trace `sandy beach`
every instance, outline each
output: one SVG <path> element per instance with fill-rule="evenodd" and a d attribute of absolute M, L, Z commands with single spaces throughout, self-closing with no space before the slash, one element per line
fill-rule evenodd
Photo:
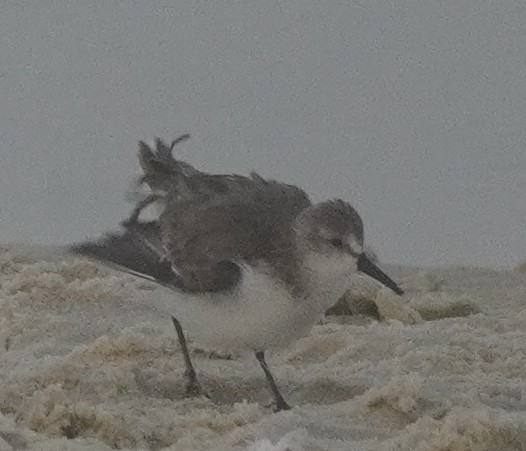
<path fill-rule="evenodd" d="M 400 299 L 362 279 L 345 299 L 353 315 L 328 315 L 309 335 L 288 348 L 269 353 L 268 360 L 286 398 L 295 406 L 292 410 L 273 414 L 263 373 L 252 356 L 237 356 L 225 350 L 203 348 L 189 337 L 192 354 L 200 379 L 212 399 L 184 399 L 183 362 L 169 316 L 170 297 L 175 293 L 85 260 L 64 256 L 55 249 L 4 244 L 0 250 L 0 450 L 104 450 L 108 449 L 151 450 L 475 450 L 525 450 L 526 442 L 526 274 L 518 269 L 505 271 L 456 267 L 432 269 L 392 267 L 385 268 L 408 292 Z M 365 301 L 375 314 L 355 312 Z"/>

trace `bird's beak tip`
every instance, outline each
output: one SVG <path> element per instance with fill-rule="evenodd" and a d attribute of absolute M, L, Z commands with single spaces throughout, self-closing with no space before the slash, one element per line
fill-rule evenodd
<path fill-rule="evenodd" d="M 370 260 L 365 254 L 361 254 L 358 260 L 357 267 L 358 271 L 362 272 L 368 275 L 394 291 L 397 295 L 403 295 L 404 291 L 387 275 Z"/>

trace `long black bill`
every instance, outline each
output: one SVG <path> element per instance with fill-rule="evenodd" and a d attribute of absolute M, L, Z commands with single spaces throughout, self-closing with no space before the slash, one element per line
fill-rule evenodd
<path fill-rule="evenodd" d="M 393 290 L 396 294 L 401 295 L 404 293 L 393 280 L 377 267 L 365 254 L 361 254 L 358 259 L 357 266 L 358 271 L 360 271 L 368 275 L 377 280 L 387 287 Z"/>

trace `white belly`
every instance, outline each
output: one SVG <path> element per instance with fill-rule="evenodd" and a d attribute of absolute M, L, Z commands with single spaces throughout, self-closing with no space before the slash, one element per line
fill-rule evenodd
<path fill-rule="evenodd" d="M 194 338 L 197 342 L 211 346 L 240 352 L 247 351 L 263 350 L 274 347 L 281 347 L 307 334 L 323 312 L 331 305 L 336 302 L 337 298 L 327 299 L 314 296 L 307 299 L 294 299 L 281 284 L 277 284 L 267 274 L 245 266 L 240 286 L 233 292 L 228 294 L 197 294 L 169 293 L 165 300 L 170 313 L 177 318 L 190 338 Z"/>

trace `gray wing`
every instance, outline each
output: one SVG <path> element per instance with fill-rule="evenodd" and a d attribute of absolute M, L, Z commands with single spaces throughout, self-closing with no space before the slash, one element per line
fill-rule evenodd
<path fill-rule="evenodd" d="M 148 222 L 142 223 L 138 222 L 118 233 L 111 233 L 98 240 L 79 243 L 70 246 L 69 250 L 75 254 L 86 256 L 139 276 L 155 281 L 161 284 L 175 288 L 184 288 L 181 278 L 173 269 L 170 261 L 164 257 L 160 237 L 160 228 L 158 222 Z"/>
<path fill-rule="evenodd" d="M 241 277 L 240 268 L 232 262 L 207 259 L 200 261 L 196 259 L 191 259 L 181 265 L 182 271 L 177 270 L 172 259 L 166 258 L 163 248 L 160 244 L 161 238 L 159 222 L 135 222 L 126 226 L 123 231 L 109 234 L 98 240 L 74 244 L 68 248 L 72 253 L 88 257 L 128 273 L 153 281 L 170 288 L 187 292 L 214 292 L 227 290 L 235 286 Z"/>
<path fill-rule="evenodd" d="M 76 244 L 69 248 L 73 253 L 83 255 L 170 287 L 188 292 L 216 292 L 234 289 L 241 279 L 240 262 L 255 262 L 263 258 L 272 259 L 280 250 L 279 238 L 290 221 L 276 211 L 276 204 L 262 203 L 230 202 L 226 204 L 204 204 L 197 202 L 178 202 L 167 206 L 159 221 L 145 222 L 135 222 L 126 226 L 122 232 L 108 234 L 99 240 Z"/>
<path fill-rule="evenodd" d="M 280 239 L 290 228 L 290 220 L 276 210 L 276 204 L 254 203 L 229 200 L 229 202 L 212 204 L 175 202 L 168 205 L 160 218 L 161 234 L 163 245 L 167 252 L 167 257 L 180 275 L 187 290 L 200 292 L 228 290 L 234 288 L 240 280 L 241 274 L 239 263 L 254 263 L 262 259 L 271 260 L 275 254 L 280 252 Z"/>

